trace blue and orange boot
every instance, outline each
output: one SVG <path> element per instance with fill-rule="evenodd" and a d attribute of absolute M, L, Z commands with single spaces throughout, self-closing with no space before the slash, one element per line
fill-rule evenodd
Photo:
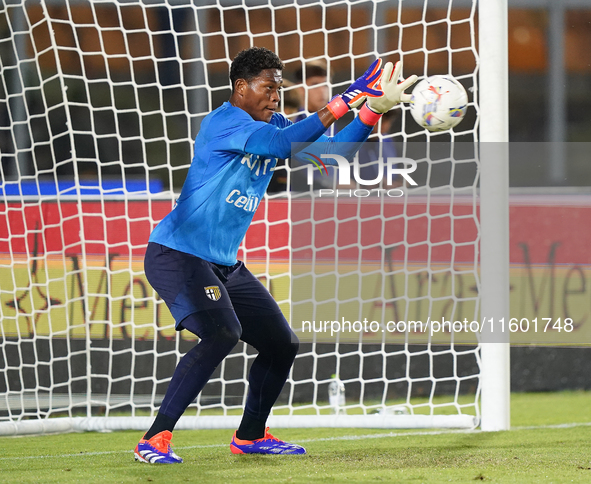
<path fill-rule="evenodd" d="M 285 442 L 276 438 L 269 433 L 269 428 L 266 428 L 264 437 L 253 441 L 247 440 L 241 440 L 237 438 L 235 432 L 230 445 L 230 449 L 233 454 L 270 454 L 297 455 L 306 454 L 306 450 L 302 447 L 298 445 Z"/>
<path fill-rule="evenodd" d="M 155 435 L 150 440 L 141 439 L 137 445 L 134 452 L 136 461 L 154 464 L 171 464 L 182 463 L 184 460 L 174 453 L 171 446 L 172 434 L 169 430 L 163 431 Z"/>

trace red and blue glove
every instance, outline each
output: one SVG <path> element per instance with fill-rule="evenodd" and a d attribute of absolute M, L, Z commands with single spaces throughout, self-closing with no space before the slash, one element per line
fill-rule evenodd
<path fill-rule="evenodd" d="M 360 105 L 368 97 L 380 97 L 384 94 L 381 90 L 374 87 L 379 83 L 382 72 L 380 68 L 381 64 L 381 59 L 377 59 L 371 65 L 365 73 L 351 84 L 343 94 L 336 96 L 328 103 L 328 108 L 337 120 L 351 109 Z"/>

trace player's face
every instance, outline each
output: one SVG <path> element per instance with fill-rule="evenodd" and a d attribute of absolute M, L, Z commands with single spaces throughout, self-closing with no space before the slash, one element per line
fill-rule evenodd
<path fill-rule="evenodd" d="M 278 111 L 280 100 L 280 91 L 283 82 L 281 69 L 264 69 L 257 77 L 253 79 L 245 86 L 245 90 L 241 108 L 251 115 L 254 120 L 259 121 L 269 122 L 274 113 Z"/>

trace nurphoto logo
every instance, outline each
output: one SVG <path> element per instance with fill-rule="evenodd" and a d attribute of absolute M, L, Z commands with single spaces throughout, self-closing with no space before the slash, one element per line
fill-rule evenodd
<path fill-rule="evenodd" d="M 378 196 L 401 197 L 405 194 L 400 188 L 392 188 L 394 177 L 401 176 L 410 186 L 418 186 L 417 182 L 409 175 L 417 169 L 417 162 L 409 158 L 395 157 L 387 157 L 384 162 L 381 158 L 374 162 L 377 168 L 377 175 L 374 179 L 366 180 L 360 176 L 360 167 L 357 157 L 353 163 L 353 180 L 361 186 L 381 186 L 385 176 L 386 188 L 382 188 L 346 190 L 320 189 L 319 196 L 339 196 L 339 192 L 346 192 L 347 196 L 362 197 L 367 197 L 373 194 Z M 337 165 L 330 163 L 338 172 L 338 186 L 345 187 L 351 187 L 351 164 L 344 156 L 335 154 L 322 154 L 318 156 L 305 151 L 306 159 L 311 163 L 307 168 L 307 184 L 312 187 L 314 180 L 314 173 L 317 168 L 323 176 L 329 176 L 327 167 L 323 160 L 332 159 L 336 161 Z"/>

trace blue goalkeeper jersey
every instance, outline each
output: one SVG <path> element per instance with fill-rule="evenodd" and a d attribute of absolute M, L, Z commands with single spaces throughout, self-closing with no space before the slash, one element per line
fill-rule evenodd
<path fill-rule="evenodd" d="M 246 153 L 245 146 L 251 135 L 268 124 L 264 122 L 256 121 L 246 112 L 226 102 L 204 118 L 195 141 L 193 160 L 179 198 L 173 210 L 159 223 L 150 236 L 150 241 L 193 255 L 214 263 L 225 265 L 235 265 L 237 252 L 273 174 L 277 158 Z M 282 115 L 274 113 L 269 124 L 282 128 L 291 123 Z"/>
<path fill-rule="evenodd" d="M 245 111 L 226 102 L 204 118 L 195 141 L 193 160 L 179 198 L 174 208 L 154 229 L 149 240 L 179 251 L 194 255 L 210 262 L 222 265 L 232 265 L 236 263 L 237 252 L 272 177 L 278 154 L 285 158 L 289 156 L 290 141 L 301 140 L 329 140 L 322 134 L 325 129 L 316 115 L 295 125 L 281 114 L 274 113 L 269 123 L 255 120 Z M 368 127 L 356 118 L 350 125 L 350 132 L 344 138 L 364 141 L 373 127 Z M 289 135 L 278 136 L 280 131 L 289 131 Z M 247 142 L 249 150 L 258 154 L 246 152 Z"/>

